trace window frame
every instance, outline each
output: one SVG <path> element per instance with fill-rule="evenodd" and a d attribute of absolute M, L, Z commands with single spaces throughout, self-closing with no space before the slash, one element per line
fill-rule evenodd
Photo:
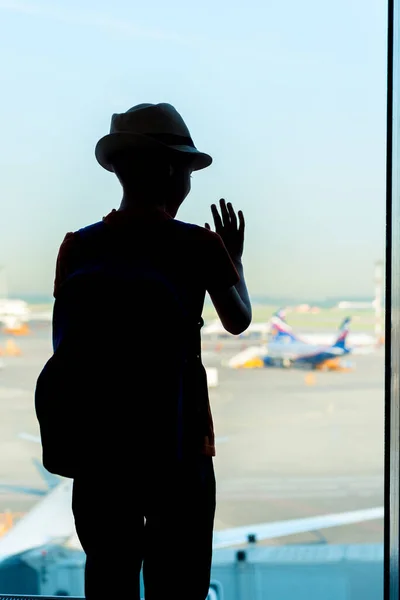
<path fill-rule="evenodd" d="M 386 212 L 386 246 L 385 355 L 385 510 L 384 543 L 385 556 L 384 563 L 384 600 L 399 600 L 399 500 L 400 390 L 399 386 L 400 378 L 400 72 L 400 0 L 388 0 L 388 7 L 387 121 Z"/>

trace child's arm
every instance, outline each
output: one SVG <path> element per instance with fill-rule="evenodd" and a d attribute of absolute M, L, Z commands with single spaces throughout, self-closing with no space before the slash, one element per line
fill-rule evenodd
<path fill-rule="evenodd" d="M 210 295 L 216 310 L 225 329 L 232 334 L 237 335 L 245 331 L 251 322 L 252 316 L 251 304 L 244 277 L 243 265 L 241 260 L 243 251 L 245 222 L 244 221 L 243 213 L 239 210 L 239 226 L 238 226 L 236 214 L 231 204 L 226 205 L 225 201 L 221 199 L 220 204 L 222 219 L 216 206 L 212 205 L 211 209 L 213 214 L 216 232 L 220 235 L 229 254 L 236 268 L 239 278 L 238 282 L 233 286 L 224 290 L 210 290 Z M 209 224 L 206 224 L 206 229 L 211 230 Z"/>

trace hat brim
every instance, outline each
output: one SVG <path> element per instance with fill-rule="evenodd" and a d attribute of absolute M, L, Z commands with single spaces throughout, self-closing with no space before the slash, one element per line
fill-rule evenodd
<path fill-rule="evenodd" d="M 107 135 L 100 139 L 95 148 L 95 155 L 97 160 L 102 167 L 110 172 L 114 172 L 112 161 L 113 155 L 122 150 L 130 148 L 141 148 L 158 149 L 162 148 L 172 153 L 185 154 L 189 160 L 190 164 L 194 171 L 203 169 L 211 165 L 212 161 L 212 157 L 199 151 L 194 147 L 186 145 L 170 145 L 164 144 L 148 136 L 126 132 L 116 132 Z"/>

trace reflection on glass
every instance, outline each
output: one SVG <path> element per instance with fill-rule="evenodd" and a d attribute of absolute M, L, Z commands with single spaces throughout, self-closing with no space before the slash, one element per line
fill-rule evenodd
<path fill-rule="evenodd" d="M 383 311 L 385 150 L 386 12 L 381 2 L 339 0 L 330 6 L 312 1 L 225 3 L 217 5 L 206 0 L 193 19 L 192 8 L 181 1 L 138 7 L 121 0 L 112 8 L 106 3 L 87 2 L 85 10 L 74 0 L 47 5 L 9 4 L 0 7 L 3 28 L 0 49 L 7 62 L 1 73 L 2 144 L 0 148 L 2 213 L 0 228 L 0 450 L 0 593 L 83 595 L 83 559 L 67 503 L 71 482 L 58 480 L 43 470 L 32 396 L 37 375 L 51 353 L 51 297 L 56 253 L 65 233 L 98 220 L 120 202 L 119 190 L 112 176 L 98 170 L 93 153 L 94 144 L 108 127 L 110 116 L 140 102 L 172 102 L 188 121 L 198 145 L 213 154 L 214 165 L 207 174 L 193 175 L 191 194 L 178 217 L 201 225 L 209 220 L 209 205 L 223 196 L 245 211 L 248 226 L 244 262 L 254 305 L 253 325 L 239 338 L 224 334 L 209 303 L 204 308 L 203 353 L 217 438 L 216 476 L 218 497 L 212 578 L 208 600 L 319 598 L 375 600 L 382 597 L 383 549 L 383 410 L 384 386 Z M 130 513 L 122 490 L 118 491 L 112 515 L 105 515 L 105 547 L 108 527 L 121 526 Z M 189 538 L 181 543 L 196 555 Z"/>

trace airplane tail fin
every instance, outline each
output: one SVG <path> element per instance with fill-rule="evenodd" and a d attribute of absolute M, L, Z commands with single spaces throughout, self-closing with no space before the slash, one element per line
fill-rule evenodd
<path fill-rule="evenodd" d="M 271 336 L 274 341 L 290 343 L 298 340 L 299 338 L 295 335 L 291 326 L 287 324 L 285 311 L 283 309 L 279 309 L 271 318 L 270 322 L 271 328 Z"/>
<path fill-rule="evenodd" d="M 347 349 L 346 343 L 349 332 L 349 325 L 351 321 L 351 317 L 346 317 L 341 324 L 339 329 L 339 333 L 335 343 L 334 342 L 333 347 L 338 348 L 340 348 L 344 350 Z"/>
<path fill-rule="evenodd" d="M 286 312 L 285 308 L 281 307 L 275 313 L 274 312 L 272 316 L 277 318 L 286 323 Z"/>

